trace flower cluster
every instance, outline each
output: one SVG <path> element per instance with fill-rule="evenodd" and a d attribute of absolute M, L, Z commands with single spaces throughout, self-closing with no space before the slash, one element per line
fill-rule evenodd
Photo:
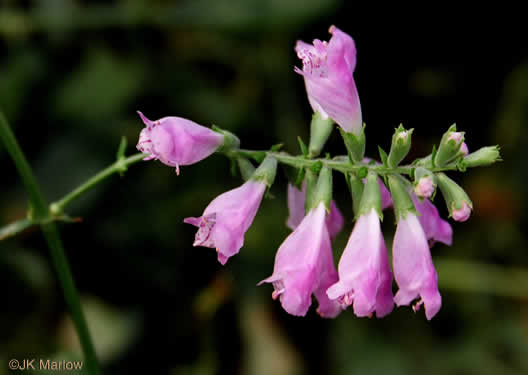
<path fill-rule="evenodd" d="M 426 319 L 434 317 L 440 309 L 442 301 L 438 288 L 438 276 L 429 250 L 437 241 L 451 246 L 453 235 L 451 225 L 440 217 L 438 209 L 432 202 L 437 188 L 441 191 L 451 218 L 458 222 L 468 220 L 473 208 L 472 202 L 462 188 L 442 172 L 450 170 L 464 171 L 469 167 L 488 165 L 499 159 L 498 147 L 485 147 L 469 155 L 463 132 L 457 131 L 454 125 L 444 134 L 441 141 L 431 154 L 405 166 L 400 165 L 410 150 L 413 129 L 407 130 L 400 125 L 394 133 L 389 154 L 380 149 L 380 162 L 365 158 L 365 127 L 363 123 L 358 93 L 353 76 L 356 64 L 356 48 L 352 38 L 333 25 L 329 30 L 332 36 L 328 42 L 317 40 L 310 44 L 299 41 L 294 48 L 304 67 L 294 69 L 304 78 L 308 99 L 314 112 L 309 148 L 301 142 L 302 155 L 296 157 L 276 151 L 240 150 L 238 138 L 225 130 L 208 128 L 179 117 L 167 117 L 152 122 L 138 112 L 147 127 L 141 131 L 137 148 L 147 155 L 145 160 L 156 159 L 179 170 L 179 166 L 193 164 L 216 152 L 222 152 L 239 165 L 244 182 L 241 186 L 220 195 L 209 204 L 200 217 L 188 217 L 184 221 L 197 227 L 194 245 L 215 248 L 218 254 L 218 261 L 223 265 L 243 247 L 245 233 L 250 227 L 267 189 L 273 184 L 278 162 L 298 168 L 298 177 L 286 187 L 289 216 L 285 223 L 292 231 L 277 251 L 273 273 L 258 284 L 269 283 L 273 285 L 272 299 L 279 299 L 285 311 L 295 316 L 304 316 L 310 308 L 313 294 L 318 303 L 317 312 L 323 317 L 333 318 L 350 306 L 357 317 L 386 316 L 395 306 L 411 305 L 415 312 L 424 304 Z M 355 224 L 336 268 L 332 248 L 332 241 L 344 228 L 344 217 L 332 198 L 332 170 L 344 173 L 351 192 L 355 217 Z M 316 160 L 334 127 L 335 122 L 339 128 L 349 155 Z M 393 207 L 397 225 L 392 245 L 392 262 L 387 250 L 380 223 L 383 218 L 383 211 Z M 249 158 L 256 160 L 261 164 L 255 169 Z M 399 289 L 393 295 L 393 280 Z"/>

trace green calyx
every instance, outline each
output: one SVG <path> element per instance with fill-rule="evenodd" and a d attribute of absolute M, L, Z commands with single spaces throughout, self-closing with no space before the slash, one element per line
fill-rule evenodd
<path fill-rule="evenodd" d="M 406 157 L 410 149 L 411 145 L 411 139 L 414 129 L 405 130 L 401 123 L 396 130 L 392 138 L 392 143 L 390 151 L 387 159 L 387 163 L 389 167 L 393 168 L 399 165 L 402 160 Z"/>
<path fill-rule="evenodd" d="M 378 181 L 378 175 L 374 172 L 370 171 L 368 174 L 366 183 L 363 191 L 359 208 L 357 215 L 358 217 L 365 214 L 369 213 L 374 208 L 382 221 L 383 217 L 382 210 L 381 194 L 380 187 Z"/>
<path fill-rule="evenodd" d="M 274 181 L 276 173 L 277 165 L 277 159 L 271 156 L 267 156 L 260 165 L 255 171 L 251 177 L 251 180 L 256 181 L 262 181 L 266 184 L 269 189 Z"/>
<path fill-rule="evenodd" d="M 498 146 L 487 146 L 489 147 L 484 147 L 466 156 L 463 160 L 466 167 L 472 167 L 487 166 L 501 160 L 500 154 L 500 150 Z"/>
<path fill-rule="evenodd" d="M 344 131 L 342 128 L 339 128 L 341 134 L 344 142 L 347 149 L 348 155 L 351 162 L 356 164 L 361 163 L 364 157 L 366 140 L 365 135 L 365 124 L 358 135 Z"/>
<path fill-rule="evenodd" d="M 318 175 L 314 172 L 310 170 L 307 170 L 306 175 L 306 183 L 307 188 L 305 208 L 307 212 L 317 207 L 322 202 L 323 202 L 327 211 L 330 212 L 330 205 L 332 198 L 332 170 L 326 167 L 322 167 Z"/>
<path fill-rule="evenodd" d="M 442 137 L 440 144 L 434 158 L 434 165 L 437 167 L 442 167 L 454 161 L 459 157 L 463 156 L 460 152 L 460 148 L 464 140 L 464 132 L 457 132 L 456 127 L 454 123 Z"/>
<path fill-rule="evenodd" d="M 408 191 L 409 189 L 408 182 L 399 175 L 388 175 L 389 188 L 393 202 L 394 209 L 397 222 L 401 218 L 405 218 L 406 214 L 410 212 L 416 214 L 416 210 L 413 203 Z"/>
<path fill-rule="evenodd" d="M 241 175 L 244 181 L 246 181 L 250 179 L 253 175 L 256 169 L 253 165 L 248 159 L 243 157 L 240 157 L 236 159 Z"/>
<path fill-rule="evenodd" d="M 213 130 L 221 134 L 224 136 L 224 140 L 217 150 L 217 152 L 225 152 L 232 149 L 238 149 L 240 146 L 240 141 L 238 137 L 234 134 L 226 130 L 220 128 L 213 124 L 212 129 Z"/>
<path fill-rule="evenodd" d="M 437 173 L 436 178 L 438 185 L 446 203 L 448 209 L 451 217 L 453 210 L 457 210 L 462 208 L 464 202 L 473 210 L 473 205 L 469 197 L 465 191 L 455 182 L 443 173 Z"/>
<path fill-rule="evenodd" d="M 316 157 L 320 154 L 334 127 L 334 123 L 332 119 L 328 118 L 324 119 L 320 112 L 315 112 L 313 115 L 310 128 L 310 139 L 307 156 L 310 158 Z"/>
<path fill-rule="evenodd" d="M 359 216 L 360 205 L 363 192 L 364 188 L 364 185 L 361 178 L 358 177 L 356 173 L 347 173 L 345 175 L 347 184 L 349 188 L 352 198 L 354 215 L 357 217 Z"/>

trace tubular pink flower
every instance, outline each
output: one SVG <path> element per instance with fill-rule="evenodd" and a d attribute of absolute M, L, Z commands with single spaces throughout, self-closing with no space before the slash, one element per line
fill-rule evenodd
<path fill-rule="evenodd" d="M 285 311 L 293 315 L 300 316 L 306 315 L 312 300 L 313 293 L 319 302 L 318 313 L 323 317 L 334 318 L 342 310 L 338 303 L 329 300 L 325 292 L 328 287 L 337 281 L 337 273 L 334 266 L 329 234 L 325 222 L 326 210 L 322 201 L 316 208 L 311 210 L 291 234 L 286 239 L 280 247 L 276 255 L 273 275 L 257 284 L 272 283 L 274 288 L 272 295 L 273 299 L 279 298 Z"/>
<path fill-rule="evenodd" d="M 393 310 L 392 277 L 389 265 L 386 248 L 381 230 L 379 217 L 374 207 L 370 212 L 359 217 L 355 225 L 346 247 L 340 259 L 338 268 L 339 276 L 339 281 L 333 285 L 327 290 L 327 294 L 330 299 L 339 301 L 345 308 L 353 303 L 354 313 L 359 317 L 371 316 L 374 311 L 379 319 Z"/>
<path fill-rule="evenodd" d="M 425 312 L 428 320 L 434 317 L 441 307 L 441 296 L 438 290 L 437 281 L 437 274 L 433 264 L 426 236 L 418 218 L 411 212 L 407 212 L 405 218 L 400 218 L 398 222 L 393 244 L 393 264 L 394 276 L 399 288 L 394 298 L 395 303 L 399 306 L 406 305 L 419 296 L 421 297 L 420 301 L 412 307 L 416 312 L 422 304 L 425 304 Z"/>
<path fill-rule="evenodd" d="M 304 217 L 305 209 L 306 189 L 303 183 L 302 191 L 298 189 L 292 184 L 288 184 L 287 197 L 288 203 L 289 215 L 286 224 L 291 230 L 295 230 L 296 228 L 301 222 Z M 344 225 L 344 219 L 342 214 L 334 201 L 331 201 L 330 207 L 330 211 L 326 218 L 326 225 L 331 239 L 334 239 L 341 231 Z"/>
<path fill-rule="evenodd" d="M 168 166 L 175 167 L 178 175 L 179 173 L 179 166 L 193 164 L 211 155 L 223 143 L 224 139 L 223 135 L 186 119 L 178 117 L 165 117 L 155 121 L 151 121 L 139 111 L 138 113 L 146 126 L 140 133 L 137 149 L 142 152 L 151 154 L 143 160 L 157 159 Z"/>
<path fill-rule="evenodd" d="M 452 237 L 453 233 L 451 225 L 440 217 L 439 213 L 435 205 L 427 199 L 420 201 L 414 193 L 410 193 L 415 207 L 419 214 L 418 218 L 427 238 L 430 242 L 431 247 L 435 241 L 441 242 L 449 246 L 452 244 Z"/>
<path fill-rule="evenodd" d="M 213 200 L 204 211 L 202 216 L 197 218 L 191 217 L 184 219 L 184 222 L 199 227 L 193 246 L 202 246 L 216 249 L 218 253 L 218 260 L 223 266 L 230 257 L 238 253 L 244 242 L 244 237 L 245 233 L 250 227 L 258 209 L 266 189 L 266 183 L 263 181 L 257 181 L 249 180 L 239 187 L 224 193 Z"/>
<path fill-rule="evenodd" d="M 314 112 L 319 111 L 324 118 L 330 117 L 345 131 L 358 135 L 362 128 L 362 118 L 359 98 L 353 76 L 356 64 L 356 48 L 352 37 L 332 25 L 329 30 L 332 36 L 329 42 L 317 40 L 313 40 L 313 46 L 298 40 L 295 49 L 297 56 L 303 61 L 303 69 L 295 68 L 295 71 L 304 77 L 308 98 Z"/>
<path fill-rule="evenodd" d="M 454 220 L 459 222 L 463 222 L 469 219 L 472 210 L 471 209 L 469 205 L 464 201 L 463 200 L 461 208 L 457 209 L 453 209 L 452 214 L 452 216 Z"/>

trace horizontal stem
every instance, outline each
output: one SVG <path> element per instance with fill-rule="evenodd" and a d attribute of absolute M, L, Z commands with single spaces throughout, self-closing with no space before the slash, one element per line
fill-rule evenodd
<path fill-rule="evenodd" d="M 113 174 L 126 171 L 127 167 L 142 160 L 148 155 L 139 153 L 122 159 L 119 159 L 115 162 L 89 179 L 69 193 L 61 199 L 51 204 L 50 207 L 54 215 L 61 213 L 67 205 L 87 191 L 95 186 L 100 182 Z"/>
<path fill-rule="evenodd" d="M 362 163 L 352 164 L 349 160 L 347 156 L 338 156 L 331 159 L 318 158 L 314 159 L 308 159 L 301 155 L 296 156 L 283 152 L 262 151 L 254 150 L 237 149 L 224 152 L 228 157 L 234 157 L 238 156 L 251 157 L 253 156 L 258 157 L 263 155 L 268 156 L 273 156 L 281 163 L 298 168 L 307 167 L 311 167 L 319 163 L 332 169 L 345 173 L 356 172 L 364 167 L 381 175 L 390 174 L 403 174 L 410 175 L 416 167 L 412 165 L 405 165 L 392 168 L 379 164 L 372 164 Z M 453 163 L 442 167 L 429 168 L 433 172 L 439 172 L 453 170 L 457 169 L 456 163 Z"/>

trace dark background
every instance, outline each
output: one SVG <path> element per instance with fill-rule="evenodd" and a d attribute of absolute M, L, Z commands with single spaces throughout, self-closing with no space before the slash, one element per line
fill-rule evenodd
<path fill-rule="evenodd" d="M 500 144 L 504 161 L 493 166 L 451 176 L 465 187 L 476 208 L 467 223 L 453 223 L 454 244 L 450 247 L 438 244 L 432 249 L 444 307 L 432 321 L 404 306 L 383 319 L 358 319 L 348 310 L 334 320 L 322 320 L 312 308 L 305 319 L 289 316 L 270 298 L 271 286 L 254 286 L 272 272 L 274 253 L 287 234 L 286 177 L 281 169 L 272 191 L 276 198 L 264 200 L 239 254 L 222 267 L 211 249 L 192 247 L 195 227 L 183 224 L 183 217 L 198 216 L 215 196 L 242 183 L 229 174 L 229 161 L 218 154 L 183 170 L 180 176 L 156 161 L 132 166 L 124 177 L 113 176 L 69 206 L 66 212 L 84 220 L 78 224 L 60 224 L 62 236 L 106 374 L 412 374 L 520 374 L 528 371 L 528 252 L 525 150 L 528 145 L 528 52 L 524 29 L 512 16 L 459 15 L 457 7 L 394 12 L 384 7 L 369 12 L 343 1 L 290 0 L 278 1 L 68 1 L 37 2 L 5 1 L 0 9 L 0 104 L 50 201 L 55 201 L 114 160 L 121 134 L 128 138 L 130 155 L 143 125 L 134 111 L 142 110 L 151 120 L 174 114 L 208 126 L 214 124 L 238 134 L 244 148 L 265 149 L 281 141 L 288 152 L 298 153 L 297 134 L 307 140 L 311 113 L 301 77 L 293 72 L 293 66 L 301 66 L 293 50 L 296 40 L 329 39 L 328 28 L 333 23 L 355 39 L 359 55 L 355 76 L 367 129 L 367 152 L 376 158 L 378 144 L 388 150 L 393 130 L 400 122 L 414 130 L 410 160 L 427 154 L 453 121 L 465 133 L 470 152 L 486 145 Z M 42 235 L 35 228 L 0 244 L 0 374 L 7 373 L 7 361 L 12 358 L 76 358 L 78 346 Z M 1 179 L 0 226 L 24 217 L 28 205 L 11 159 L 0 145 Z M 350 199 L 342 176 L 335 174 L 335 198 L 348 220 L 334 247 L 337 259 L 353 226 Z M 394 230 L 394 216 L 387 212 L 383 226 L 389 248 Z M 336 131 L 325 149 L 335 155 L 345 152 Z M 447 214 L 440 196 L 435 200 L 445 218 Z"/>

